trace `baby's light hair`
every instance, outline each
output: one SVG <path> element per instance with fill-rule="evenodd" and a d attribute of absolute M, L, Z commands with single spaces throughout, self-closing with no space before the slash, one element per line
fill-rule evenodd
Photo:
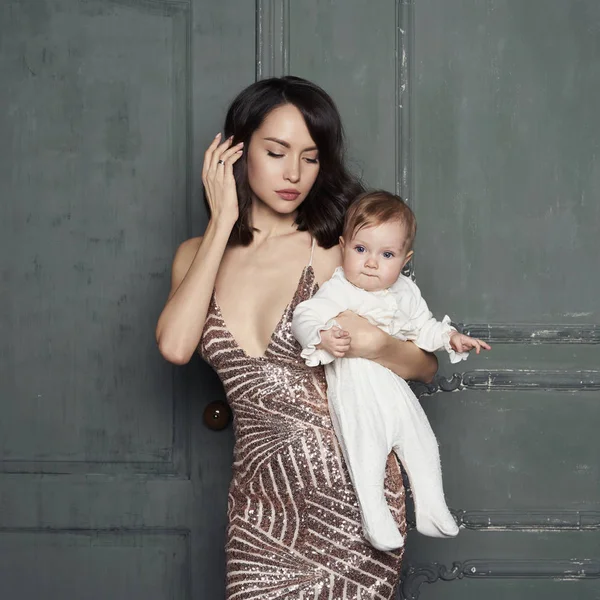
<path fill-rule="evenodd" d="M 350 206 L 346 214 L 343 232 L 343 239 L 348 242 L 361 228 L 380 225 L 384 223 L 397 221 L 404 226 L 406 237 L 404 248 L 411 250 L 416 234 L 417 225 L 415 215 L 408 205 L 398 196 L 383 190 L 376 190 L 360 194 Z"/>

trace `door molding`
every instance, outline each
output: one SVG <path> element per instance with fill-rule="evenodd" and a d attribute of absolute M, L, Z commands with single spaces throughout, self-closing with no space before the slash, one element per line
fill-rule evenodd
<path fill-rule="evenodd" d="M 406 600 L 418 600 L 420 596 L 420 588 L 423 583 L 435 583 L 439 581 L 453 581 L 466 578 L 473 579 L 507 578 L 512 579 L 556 579 L 567 580 L 600 579 L 600 560 L 583 559 L 579 560 L 535 560 L 529 559 L 513 560 L 473 559 L 462 562 L 454 562 L 450 569 L 441 563 L 408 564 L 403 572 L 400 597 Z"/>
<path fill-rule="evenodd" d="M 0 459 L 0 474 L 67 475 L 141 475 L 149 478 L 190 479 L 190 468 L 189 431 L 190 427 L 189 408 L 186 398 L 190 397 L 181 370 L 170 366 L 172 384 L 168 400 L 171 405 L 171 421 L 164 426 L 169 429 L 170 443 L 145 456 L 141 452 L 119 458 L 116 451 L 88 458 L 83 451 L 78 455 L 53 456 L 49 454 L 19 457 L 9 456 L 5 460 Z M 115 10 L 119 7 L 172 20 L 175 33 L 171 49 L 173 114 L 172 143 L 174 164 L 172 186 L 173 213 L 177 215 L 170 224 L 173 240 L 180 239 L 184 231 L 191 235 L 191 217 L 192 207 L 196 202 L 192 190 L 191 180 L 193 169 L 191 124 L 193 107 L 191 93 L 192 83 L 192 11 L 191 0 L 105 0 L 101 3 Z M 112 243 L 112 239 L 88 238 L 91 243 Z M 115 244 L 122 243 L 123 230 L 114 235 Z M 166 276 L 163 270 L 149 275 L 157 279 Z M 28 66 L 31 73 L 35 75 L 34 71 Z M 120 333 L 128 333 L 123 328 Z M 116 12 L 112 17 L 119 18 Z"/>
<path fill-rule="evenodd" d="M 416 396 L 429 395 L 439 392 L 452 392 L 466 389 L 491 391 L 496 390 L 523 390 L 530 391 L 538 389 L 557 391 L 600 391 L 600 370 L 580 370 L 576 371 L 556 370 L 512 370 L 508 369 L 488 370 L 480 369 L 453 374 L 450 378 L 440 375 L 436 375 L 431 383 L 413 382 L 411 386 Z"/>
<path fill-rule="evenodd" d="M 600 531 L 600 511 L 548 510 L 513 510 L 491 509 L 479 509 L 475 510 L 451 510 L 459 526 L 471 530 L 518 531 L 560 531 L 564 530 L 575 531 Z"/>
<path fill-rule="evenodd" d="M 256 0 L 256 80 L 272 77 L 279 77 L 290 74 L 290 0 Z"/>
<path fill-rule="evenodd" d="M 528 344 L 532 345 L 547 344 L 600 344 L 600 326 L 595 324 L 511 324 L 507 323 L 491 324 L 460 324 L 456 326 L 465 334 L 493 343 L 512 344 Z"/>

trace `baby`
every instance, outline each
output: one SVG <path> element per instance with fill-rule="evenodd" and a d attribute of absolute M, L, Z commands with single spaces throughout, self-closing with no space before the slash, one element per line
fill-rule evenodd
<path fill-rule="evenodd" d="M 352 340 L 338 325 L 334 317 L 347 310 L 351 310 L 400 340 L 411 340 L 425 351 L 447 350 L 452 363 L 466 359 L 470 350 L 491 349 L 486 343 L 459 333 L 451 326 L 449 316 L 441 322 L 434 320 L 416 284 L 400 272 L 413 255 L 412 246 L 416 231 L 416 220 L 410 208 L 399 197 L 384 191 L 364 193 L 349 208 L 340 242 L 344 263 L 310 300 L 300 303 L 294 312 L 292 331 L 303 347 L 302 356 L 309 367 L 324 364 L 328 387 L 328 399 L 333 424 L 358 498 L 365 537 L 375 548 L 388 551 L 403 546 L 404 542 L 387 504 L 384 493 L 385 468 L 388 455 L 393 449 L 406 470 L 413 494 L 417 529 L 422 534 L 434 537 L 457 536 L 458 528 L 445 502 L 437 441 L 424 412 L 415 396 L 405 381 L 388 369 L 375 362 L 360 358 L 344 358 Z"/>

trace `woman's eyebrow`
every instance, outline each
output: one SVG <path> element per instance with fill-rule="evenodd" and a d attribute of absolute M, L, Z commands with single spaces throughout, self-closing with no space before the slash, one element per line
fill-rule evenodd
<path fill-rule="evenodd" d="M 277 138 L 271 137 L 262 138 L 267 141 L 271 141 L 279 144 L 289 149 L 291 148 L 290 144 L 284 141 Z M 319 149 L 317 147 L 317 146 L 312 146 L 304 149 L 303 152 L 315 150 Z"/>

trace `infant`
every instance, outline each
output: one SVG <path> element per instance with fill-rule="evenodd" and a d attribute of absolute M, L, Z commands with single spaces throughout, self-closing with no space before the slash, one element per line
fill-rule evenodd
<path fill-rule="evenodd" d="M 309 367 L 324 364 L 328 387 L 328 402 L 334 428 L 358 499 L 365 538 L 376 548 L 387 551 L 404 546 L 404 542 L 387 504 L 384 493 L 385 467 L 389 453 L 394 450 L 409 477 L 414 500 L 417 531 L 431 537 L 452 537 L 457 535 L 458 527 L 445 502 L 437 441 L 426 416 L 417 399 L 405 381 L 390 370 L 373 361 L 346 357 L 351 341 L 349 335 L 338 326 L 334 318 L 345 310 L 353 311 L 398 339 L 413 341 L 418 347 L 431 352 L 445 348 L 453 363 L 466 359 L 470 350 L 491 349 L 485 342 L 461 334 L 452 327 L 447 316 L 441 322 L 434 319 L 416 284 L 400 272 L 413 255 L 412 246 L 416 231 L 416 220 L 410 208 L 399 197 L 384 191 L 365 193 L 349 207 L 340 244 L 343 255 L 343 264 L 312 298 L 298 305 L 293 316 L 292 331 L 302 346 L 302 356 Z"/>

